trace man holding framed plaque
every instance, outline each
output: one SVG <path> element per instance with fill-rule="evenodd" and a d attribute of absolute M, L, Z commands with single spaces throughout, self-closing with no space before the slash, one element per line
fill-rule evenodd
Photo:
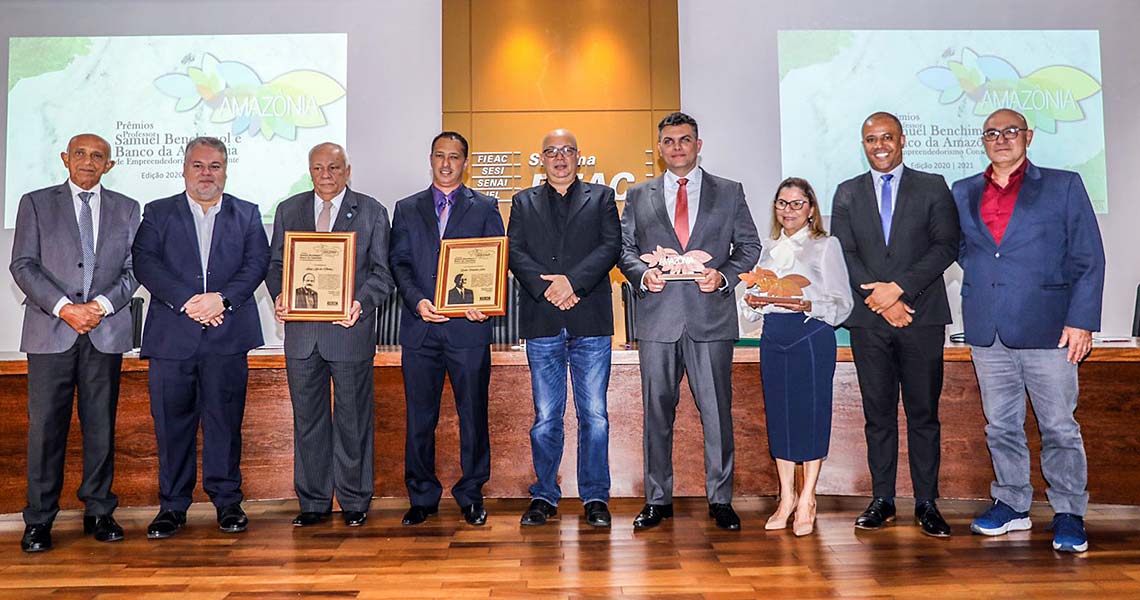
<path fill-rule="evenodd" d="M 639 295 L 635 305 L 644 410 L 646 504 L 634 522 L 635 529 L 651 528 L 672 515 L 672 433 L 682 374 L 687 373 L 690 387 L 701 416 L 705 445 L 706 489 L 710 515 L 721 529 L 739 530 L 741 521 L 732 508 L 734 449 L 731 409 L 733 344 L 740 333 L 733 290 L 739 274 L 751 270 L 760 255 L 760 241 L 740 183 L 709 174 L 697 165 L 701 144 L 695 119 L 683 113 L 671 113 L 658 124 L 659 153 L 668 170 L 663 176 L 629 188 L 622 217 L 622 255 L 618 265 Z M 705 266 L 694 275 L 681 266 L 667 274 L 658 263 L 675 254 L 696 255 L 699 249 Z"/>
<path fill-rule="evenodd" d="M 266 285 L 275 302 L 275 317 L 285 324 L 285 349 L 287 376 L 294 416 L 294 483 L 301 510 L 292 523 L 300 528 L 326 521 L 331 515 L 333 496 L 339 502 L 345 524 L 357 527 L 365 522 L 373 490 L 374 434 L 373 360 L 376 352 L 375 324 L 376 310 L 394 289 L 388 266 L 389 223 L 387 210 L 376 200 L 347 187 L 351 169 L 345 149 L 336 143 L 321 143 L 309 152 L 309 170 L 314 186 L 313 192 L 302 192 L 282 202 L 276 211 Z"/>
<path fill-rule="evenodd" d="M 588 524 L 598 527 L 610 527 L 607 390 L 610 376 L 613 312 L 609 274 L 621 251 L 621 231 L 613 188 L 578 180 L 578 142 L 571 132 L 560 129 L 547 133 L 541 144 L 546 183 L 515 194 L 509 220 L 510 267 L 523 291 L 519 298 L 520 333 L 526 344 L 536 416 L 530 434 L 536 481 L 530 488 L 531 504 L 520 520 L 523 526 L 543 525 L 556 514 L 561 492 L 557 478 L 564 447 L 563 421 L 567 400 L 567 368 L 570 372 L 578 429 L 577 488 Z"/>
<path fill-rule="evenodd" d="M 435 435 L 445 374 L 451 379 L 459 421 L 462 476 L 451 491 L 469 525 L 483 525 L 487 519 L 481 489 L 490 476 L 490 454 L 487 413 L 489 392 L 491 327 L 487 315 L 503 310 L 506 249 L 502 219 L 495 200 L 462 185 L 468 154 L 468 143 L 460 133 L 446 131 L 434 137 L 431 147 L 432 186 L 397 202 L 393 216 L 390 264 L 402 302 L 400 339 L 407 412 L 405 478 L 411 506 L 402 520 L 406 526 L 421 523 L 437 511 L 443 488 L 435 473 Z M 479 281 L 470 281 L 474 302 L 451 310 L 442 295 L 461 274 L 475 280 L 473 267 L 479 270 Z"/>

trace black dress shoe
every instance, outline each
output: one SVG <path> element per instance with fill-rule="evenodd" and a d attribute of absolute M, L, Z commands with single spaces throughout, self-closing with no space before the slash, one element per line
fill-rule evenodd
<path fill-rule="evenodd" d="M 916 503 L 915 510 L 915 516 L 916 524 L 920 525 L 923 534 L 933 537 L 946 538 L 951 537 L 951 528 L 940 513 L 934 501 L 921 501 Z"/>
<path fill-rule="evenodd" d="M 94 540 L 101 542 L 110 542 L 121 541 L 124 537 L 124 532 L 122 528 L 115 520 L 112 515 L 96 516 L 88 515 L 84 517 L 84 534 L 94 534 Z"/>
<path fill-rule="evenodd" d="M 739 517 L 735 512 L 731 505 L 727 503 L 711 503 L 709 506 L 709 516 L 715 519 L 716 526 L 721 529 L 732 530 L 740 530 L 741 526 L 741 522 Z"/>
<path fill-rule="evenodd" d="M 557 515 L 557 507 L 547 501 L 540 499 L 534 499 L 521 517 L 520 524 L 524 526 L 537 526 L 544 525 L 548 519 Z"/>
<path fill-rule="evenodd" d="M 346 526 L 355 527 L 361 526 L 367 521 L 367 513 L 363 511 L 350 511 L 346 510 L 342 512 L 342 517 Z"/>
<path fill-rule="evenodd" d="M 325 522 L 329 520 L 331 516 L 331 512 L 300 512 L 292 521 L 292 525 L 296 527 L 305 527 Z"/>
<path fill-rule="evenodd" d="M 596 527 L 610 527 L 612 520 L 611 515 L 606 504 L 600 501 L 592 501 L 584 504 L 584 511 L 586 520 L 589 525 Z"/>
<path fill-rule="evenodd" d="M 42 524 L 32 524 L 26 525 L 20 544 L 23 551 L 29 553 L 42 552 L 52 548 L 51 531 L 52 523 L 44 523 Z"/>
<path fill-rule="evenodd" d="M 663 519 L 673 518 L 673 506 L 671 503 L 662 505 L 650 504 L 646 504 L 634 520 L 633 525 L 635 529 L 646 529 L 654 527 L 660 524 Z"/>
<path fill-rule="evenodd" d="M 147 527 L 147 537 L 150 539 L 164 539 L 172 536 L 182 527 L 186 524 L 186 513 L 181 511 L 161 510 Z"/>
<path fill-rule="evenodd" d="M 438 506 L 424 506 L 412 505 L 403 517 L 402 524 L 408 526 L 419 524 L 425 522 L 430 515 L 435 515 L 438 511 Z"/>
<path fill-rule="evenodd" d="M 226 533 L 237 533 L 245 531 L 248 526 L 248 519 L 239 503 L 234 503 L 217 509 L 217 519 L 220 530 Z"/>
<path fill-rule="evenodd" d="M 895 520 L 896 510 L 894 504 L 888 499 L 880 497 L 875 497 L 868 507 L 855 521 L 855 525 L 856 529 L 873 530 L 881 529 L 887 523 Z"/>
<path fill-rule="evenodd" d="M 462 513 L 467 523 L 476 526 L 481 526 L 485 524 L 487 518 L 487 514 L 483 502 L 476 502 L 462 507 Z"/>

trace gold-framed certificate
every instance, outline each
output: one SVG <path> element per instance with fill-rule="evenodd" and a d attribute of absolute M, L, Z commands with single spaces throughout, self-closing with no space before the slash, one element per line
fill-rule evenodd
<path fill-rule="evenodd" d="M 284 239 L 282 292 L 286 310 L 285 321 L 338 321 L 348 319 L 351 312 L 354 288 L 354 263 L 356 240 L 356 232 L 314 232 L 286 231 Z"/>
<path fill-rule="evenodd" d="M 467 310 L 473 308 L 491 316 L 505 314 L 507 277 L 508 237 L 498 237 L 441 239 L 441 243 L 434 302 L 439 314 L 447 316 L 463 316 Z"/>

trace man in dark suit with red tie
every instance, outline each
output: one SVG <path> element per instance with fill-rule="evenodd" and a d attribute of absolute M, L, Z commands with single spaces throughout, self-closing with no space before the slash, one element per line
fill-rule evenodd
<path fill-rule="evenodd" d="M 437 511 L 443 488 L 435 473 L 435 434 L 445 373 L 452 383 L 459 420 L 462 476 L 451 491 L 469 524 L 482 525 L 487 521 L 481 489 L 490 477 L 490 452 L 487 416 L 489 391 L 491 326 L 486 315 L 475 309 L 467 309 L 464 317 L 449 318 L 438 313 L 434 301 L 441 239 L 504 236 L 503 222 L 495 200 L 462 185 L 468 154 L 468 143 L 460 133 L 448 131 L 435 136 L 431 148 L 432 186 L 397 202 L 393 216 L 390 266 L 402 301 L 400 339 L 407 410 L 407 429 L 405 451 L 405 478 L 411 506 L 402 520 L 406 526 L 421 523 Z"/>

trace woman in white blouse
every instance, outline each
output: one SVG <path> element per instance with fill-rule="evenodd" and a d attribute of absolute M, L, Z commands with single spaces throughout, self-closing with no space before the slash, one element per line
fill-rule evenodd
<path fill-rule="evenodd" d="M 798 536 L 812 533 L 816 514 L 815 490 L 823 460 L 828 454 L 832 411 L 832 383 L 836 361 L 836 343 L 833 328 L 847 319 L 854 305 L 841 245 L 824 231 L 818 202 L 810 183 L 800 178 L 787 178 L 779 184 L 772 208 L 771 239 L 765 243 L 757 266 L 772 271 L 780 278 L 794 274 L 804 276 L 810 283 L 802 288 L 802 299 L 792 301 L 769 298 L 752 289 L 741 299 L 741 312 L 748 321 L 764 320 L 760 344 L 762 381 L 769 445 L 779 473 L 780 489 L 778 508 L 766 523 L 765 529 L 785 529 L 794 514 L 793 532 Z M 794 490 L 796 462 L 804 465 L 803 490 Z"/>

